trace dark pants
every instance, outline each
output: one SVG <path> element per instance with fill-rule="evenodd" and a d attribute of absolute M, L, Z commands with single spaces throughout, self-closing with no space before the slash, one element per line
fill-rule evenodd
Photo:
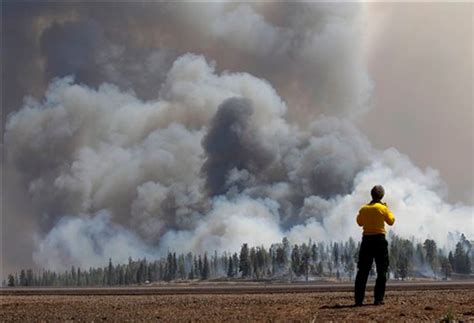
<path fill-rule="evenodd" d="M 385 238 L 385 235 L 382 234 L 370 235 L 363 236 L 359 254 L 358 267 L 355 284 L 355 304 L 363 304 L 367 280 L 374 259 L 375 259 L 377 274 L 376 282 L 374 290 L 374 302 L 379 302 L 383 301 L 387 276 L 387 272 L 389 263 L 388 254 L 388 243 Z"/>

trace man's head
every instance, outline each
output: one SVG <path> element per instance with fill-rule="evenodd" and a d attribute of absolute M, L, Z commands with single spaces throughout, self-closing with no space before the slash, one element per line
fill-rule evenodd
<path fill-rule="evenodd" d="M 381 201 L 383 197 L 385 192 L 384 193 L 384 189 L 381 185 L 377 185 L 373 187 L 371 191 L 372 200 L 375 201 Z"/>

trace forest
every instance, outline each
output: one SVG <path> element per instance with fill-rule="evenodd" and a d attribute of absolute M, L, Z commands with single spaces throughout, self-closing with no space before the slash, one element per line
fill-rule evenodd
<path fill-rule="evenodd" d="M 350 238 L 346 241 L 329 243 L 308 241 L 307 243 L 293 245 L 286 237 L 279 243 L 274 243 L 268 248 L 261 246 L 253 246 L 243 243 L 239 252 L 207 253 L 201 254 L 168 252 L 167 257 L 155 260 L 129 258 L 128 263 L 115 263 L 109 258 L 108 265 L 101 267 L 77 268 L 73 266 L 68 270 L 61 272 L 45 269 L 38 271 L 31 269 L 22 269 L 16 273 L 9 274 L 7 279 L 2 281 L 2 286 L 112 286 L 150 284 L 156 282 L 178 282 L 206 280 L 224 281 L 229 280 L 251 280 L 255 281 L 274 280 L 299 281 L 335 279 L 341 281 L 353 281 L 357 268 L 357 260 L 360 244 Z M 472 243 L 462 233 L 453 251 L 438 247 L 437 242 L 428 238 L 423 242 L 402 238 L 394 234 L 388 235 L 390 264 L 389 270 L 390 278 L 401 280 L 412 278 L 450 279 L 454 275 L 460 277 L 469 278 L 473 268 L 474 254 Z M 375 264 L 370 274 L 375 276 Z"/>

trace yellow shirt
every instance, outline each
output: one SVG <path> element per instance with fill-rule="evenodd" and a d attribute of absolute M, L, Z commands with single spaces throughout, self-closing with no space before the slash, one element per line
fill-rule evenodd
<path fill-rule="evenodd" d="M 361 208 L 357 217 L 357 221 L 358 225 L 363 227 L 363 235 L 384 234 L 386 233 L 384 222 L 385 222 L 389 225 L 393 225 L 395 218 L 394 216 L 385 203 L 376 202 L 374 203 L 366 204 Z"/>

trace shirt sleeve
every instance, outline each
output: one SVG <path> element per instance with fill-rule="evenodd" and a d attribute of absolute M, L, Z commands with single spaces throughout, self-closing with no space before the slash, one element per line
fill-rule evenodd
<path fill-rule="evenodd" d="M 356 220 L 358 225 L 361 226 L 363 225 L 362 219 L 362 215 L 360 210 L 357 216 L 357 219 Z"/>
<path fill-rule="evenodd" d="M 395 220 L 395 218 L 393 214 L 388 207 L 386 207 L 385 220 L 386 223 L 391 226 L 392 225 L 394 224 Z"/>

